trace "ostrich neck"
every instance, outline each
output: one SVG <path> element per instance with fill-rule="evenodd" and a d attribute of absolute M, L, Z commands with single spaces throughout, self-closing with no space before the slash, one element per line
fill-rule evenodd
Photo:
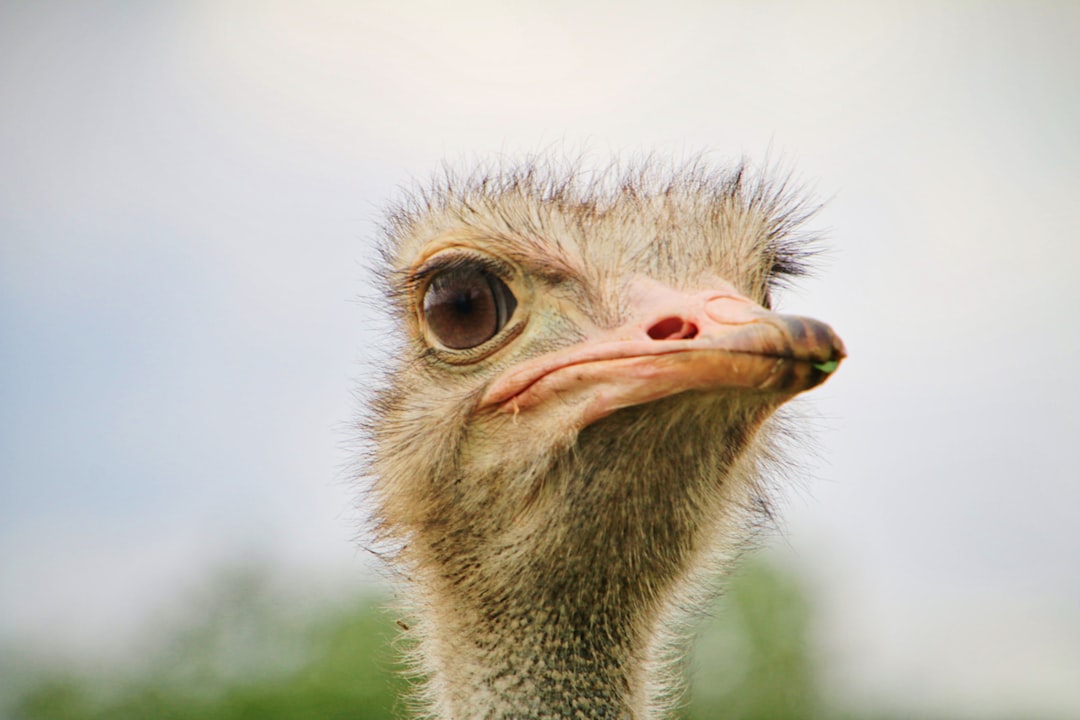
<path fill-rule="evenodd" d="M 441 530 L 425 555 L 433 560 L 418 577 L 429 622 L 421 634 L 436 712 L 444 718 L 624 718 L 638 720 L 657 717 L 657 702 L 672 691 L 655 676 L 673 634 L 666 631 L 676 607 L 686 605 L 687 593 L 714 550 L 738 546 L 746 530 L 731 509 L 749 507 L 752 482 L 741 482 L 738 458 L 746 440 L 745 427 L 724 432 L 712 426 L 714 444 L 664 438 L 636 454 L 615 459 L 604 452 L 589 460 L 587 435 L 569 462 L 552 470 L 525 514 L 510 500 L 516 514 L 501 511 L 499 498 Z M 512 517 L 493 531 L 480 530 L 488 518 Z M 503 477 L 497 487 L 514 487 L 514 480 Z"/>
<path fill-rule="evenodd" d="M 645 660 L 660 604 L 622 573 L 612 571 L 612 563 L 619 562 L 607 553 L 597 552 L 596 561 L 558 571 L 540 566 L 520 567 L 501 578 L 484 578 L 491 583 L 479 593 L 477 585 L 458 590 L 457 599 L 435 613 L 431 640 L 437 661 L 432 688 L 442 700 L 442 714 L 448 718 L 645 718 L 647 699 Z M 444 587 L 439 594 L 454 597 L 452 588 Z"/>
<path fill-rule="evenodd" d="M 644 716 L 638 709 L 644 701 L 643 670 L 634 659 L 640 652 L 626 630 L 598 614 L 574 618 L 567 607 L 535 607 L 528 610 L 504 612 L 500 617 L 479 617 L 473 613 L 461 613 L 455 621 L 444 625 L 435 639 L 443 664 L 441 677 L 435 676 L 433 689 L 440 698 L 440 711 L 447 718 L 638 718 Z M 603 645 L 595 641 L 597 633 L 605 639 Z M 463 620 L 470 622 L 468 628 L 460 627 Z M 472 622 L 489 623 L 478 627 Z"/>

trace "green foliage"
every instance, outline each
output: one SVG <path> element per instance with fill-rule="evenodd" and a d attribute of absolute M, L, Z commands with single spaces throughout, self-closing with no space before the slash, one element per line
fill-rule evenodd
<path fill-rule="evenodd" d="M 698 645 L 692 675 L 692 702 L 688 714 L 689 718 L 727 718 L 733 720 L 802 720 L 826 716 L 807 645 L 811 615 L 807 600 L 795 581 L 771 566 L 758 561 L 746 565 L 729 585 L 723 601 L 716 608 L 712 622 L 707 625 Z"/>
<path fill-rule="evenodd" d="M 9 712 L 13 720 L 378 720 L 404 715 L 399 706 L 405 683 L 394 669 L 390 645 L 395 633 L 393 621 L 378 609 L 377 599 L 365 598 L 346 608 L 325 607 L 307 617 L 296 618 L 257 572 L 241 572 L 225 578 L 208 601 L 197 604 L 190 617 L 168 638 L 161 654 L 133 673 L 114 671 L 86 677 L 55 668 L 25 683 Z"/>
<path fill-rule="evenodd" d="M 189 614 L 173 631 L 165 633 L 161 651 L 134 670 L 105 669 L 88 675 L 57 667 L 36 671 L 19 668 L 24 678 L 4 716 L 19 720 L 382 720 L 407 717 L 403 696 L 407 683 L 399 675 L 392 643 L 398 634 L 392 617 L 379 609 L 382 598 L 362 597 L 346 607 L 327 603 L 306 613 L 272 587 L 265 573 L 249 570 L 227 574 L 215 581 L 208 596 L 188 603 Z M 698 644 L 692 671 L 692 695 L 684 719 L 775 720 L 840 717 L 823 705 L 806 644 L 811 614 L 805 595 L 791 577 L 760 561 L 750 563 L 734 578 Z"/>

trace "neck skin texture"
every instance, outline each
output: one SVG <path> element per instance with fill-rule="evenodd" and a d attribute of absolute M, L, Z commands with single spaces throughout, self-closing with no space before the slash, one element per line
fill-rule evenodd
<path fill-rule="evenodd" d="M 719 402 L 686 403 L 675 397 L 643 411 L 627 410 L 583 431 L 573 449 L 559 455 L 541 474 L 510 477 L 498 472 L 469 481 L 463 476 L 438 482 L 455 511 L 414 536 L 414 543 L 403 551 L 413 568 L 420 664 L 427 677 L 426 700 L 437 717 L 458 720 L 477 718 L 660 718 L 679 685 L 663 661 L 677 645 L 702 574 L 722 553 L 735 554 L 748 532 L 748 508 L 758 505 L 756 481 L 745 422 L 731 423 L 718 416 Z M 461 497 L 473 496 L 480 485 L 488 490 L 485 503 L 462 506 Z M 635 454 L 613 453 L 612 438 L 631 441 Z M 656 433 L 658 415 L 667 432 Z M 707 443 L 700 428 L 712 428 Z"/>

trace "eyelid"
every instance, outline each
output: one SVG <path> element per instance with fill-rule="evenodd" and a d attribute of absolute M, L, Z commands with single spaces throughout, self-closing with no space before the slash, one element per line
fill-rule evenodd
<path fill-rule="evenodd" d="M 410 273 L 407 279 L 407 284 L 415 293 L 430 278 L 440 272 L 457 269 L 476 267 L 497 277 L 505 283 L 509 284 L 516 275 L 513 266 L 498 258 L 470 251 L 455 250 L 440 253 L 430 258 Z"/>

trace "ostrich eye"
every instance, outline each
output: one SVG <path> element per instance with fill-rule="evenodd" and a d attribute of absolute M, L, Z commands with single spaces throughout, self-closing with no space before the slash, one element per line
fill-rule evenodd
<path fill-rule="evenodd" d="M 458 267 L 445 270 L 436 275 L 428 285 L 423 300 L 423 312 L 428 328 L 440 343 L 449 349 L 469 349 L 480 345 L 493 337 L 504 327 L 516 308 L 516 299 L 504 282 L 491 273 L 477 267 Z"/>

